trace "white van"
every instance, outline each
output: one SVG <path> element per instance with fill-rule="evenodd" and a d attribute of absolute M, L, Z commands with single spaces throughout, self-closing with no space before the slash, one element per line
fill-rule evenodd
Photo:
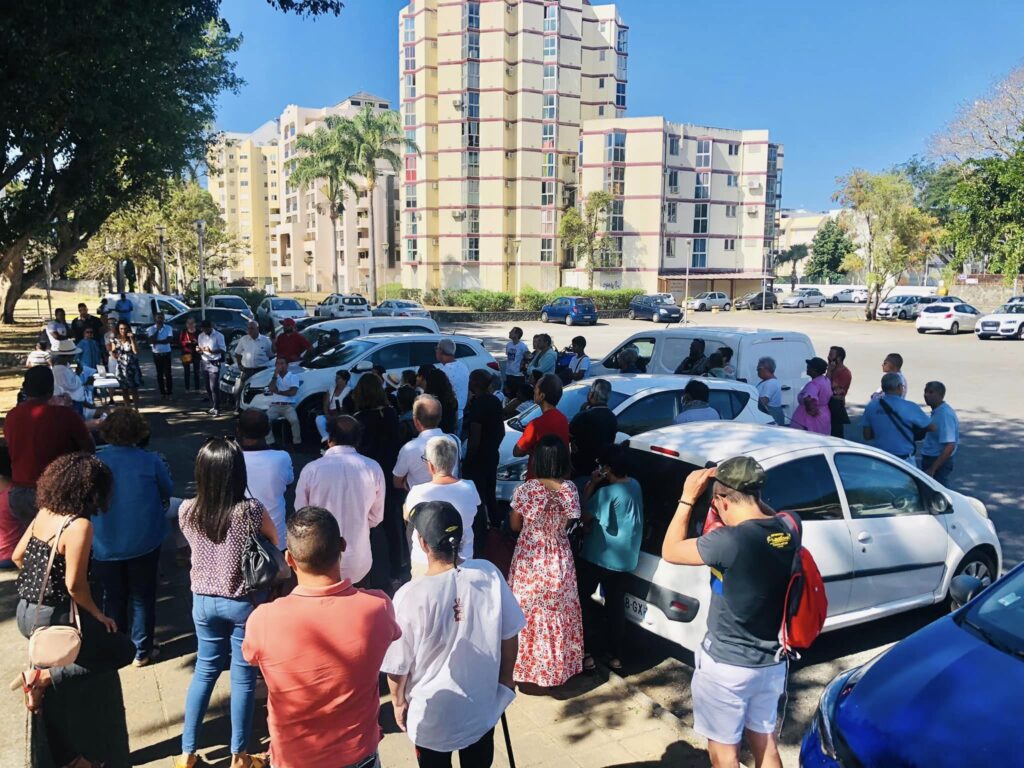
<path fill-rule="evenodd" d="M 732 364 L 736 369 L 738 379 L 754 386 L 759 382 L 756 372 L 757 360 L 762 357 L 772 357 L 776 364 L 776 376 L 782 385 L 783 405 L 787 417 L 791 417 L 795 408 L 795 399 L 800 390 L 809 379 L 806 374 L 806 360 L 816 355 L 808 335 L 799 332 L 723 327 L 674 326 L 666 329 L 635 333 L 619 345 L 599 363 L 592 363 L 588 378 L 619 373 L 618 354 L 625 346 L 632 346 L 637 350 L 640 363 L 648 374 L 673 374 L 683 359 L 687 357 L 692 339 L 702 339 L 705 343 L 705 354 L 709 355 L 721 347 L 728 346 L 733 350 Z"/>
<path fill-rule="evenodd" d="M 190 309 L 187 305 L 175 298 L 160 294 L 131 292 L 124 295 L 133 305 L 130 322 L 133 328 L 146 328 L 154 323 L 155 315 L 162 312 L 167 320 Z M 122 295 L 115 293 L 109 293 L 104 297 L 107 302 L 106 306 L 112 323 L 120 319 L 114 308 Z"/>

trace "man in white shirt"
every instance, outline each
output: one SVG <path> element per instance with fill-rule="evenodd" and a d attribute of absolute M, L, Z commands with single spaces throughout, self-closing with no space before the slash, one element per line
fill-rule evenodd
<path fill-rule="evenodd" d="M 529 350 L 526 344 L 522 342 L 523 330 L 519 327 L 513 327 L 509 334 L 509 341 L 505 347 L 506 358 L 505 367 L 505 375 L 506 381 L 511 379 L 515 382 L 521 383 L 525 377 L 523 369 L 526 356 Z"/>
<path fill-rule="evenodd" d="M 241 411 L 241 394 L 247 380 L 257 372 L 267 367 L 273 356 L 271 339 L 259 333 L 259 325 L 254 321 L 250 321 L 247 326 L 247 334 L 238 341 L 234 350 L 234 357 L 239 369 L 239 374 L 232 392 L 237 405 Z"/>
<path fill-rule="evenodd" d="M 394 470 L 393 482 L 395 487 L 401 489 L 410 489 L 417 485 L 430 482 L 433 475 L 427 465 L 426 451 L 427 444 L 432 437 L 445 437 L 457 444 L 455 436 L 447 435 L 439 428 L 442 414 L 441 403 L 432 395 L 420 395 L 415 401 L 413 407 L 413 423 L 419 434 L 415 439 L 409 441 L 400 449 Z"/>
<path fill-rule="evenodd" d="M 760 381 L 756 385 L 760 403 L 772 417 L 777 425 L 785 426 L 785 419 L 782 401 L 782 393 L 781 384 L 775 376 L 776 364 L 772 357 L 761 357 L 758 362 L 756 371 Z"/>
<path fill-rule="evenodd" d="M 464 409 L 468 401 L 469 389 L 469 369 L 464 363 L 455 358 L 456 346 L 454 341 L 449 338 L 439 340 L 436 351 L 437 366 L 447 375 L 457 399 L 458 407 L 456 426 L 456 435 L 461 434 L 461 427 Z"/>
<path fill-rule="evenodd" d="M 154 317 L 155 323 L 146 330 L 146 336 L 152 350 L 158 385 L 160 394 L 163 399 L 170 399 L 173 390 L 172 379 L 171 343 L 174 333 L 165 323 L 164 313 L 157 313 Z"/>
<path fill-rule="evenodd" d="M 373 565 L 369 531 L 383 521 L 385 495 L 384 476 L 380 466 L 374 461 L 360 455 L 356 449 L 362 437 L 362 426 L 352 416 L 341 416 L 328 422 L 328 449 L 323 457 L 310 463 L 301 471 L 295 494 L 295 507 L 318 506 L 328 509 L 336 519 L 347 545 L 341 563 L 341 575 L 357 584 L 364 579 Z"/>
<path fill-rule="evenodd" d="M 518 649 L 518 635 L 526 621 L 515 597 L 495 566 L 484 560 L 462 560 L 458 554 L 463 531 L 459 513 L 447 502 L 431 501 L 416 506 L 412 519 L 420 548 L 425 551 L 429 564 L 426 576 L 404 585 L 394 597 L 394 608 L 402 634 L 389 648 L 380 671 L 387 673 L 396 722 L 415 744 L 420 766 L 451 765 L 451 753 L 457 751 L 462 768 L 485 768 L 493 763 L 493 731 L 503 712 L 515 697 L 513 671 Z"/>
<path fill-rule="evenodd" d="M 587 376 L 591 365 L 591 359 L 585 354 L 586 340 L 583 336 L 578 336 L 573 338 L 571 348 L 573 355 L 569 362 L 569 369 L 572 381 L 580 381 Z"/>
<path fill-rule="evenodd" d="M 274 374 L 267 388 L 270 399 L 267 415 L 270 424 L 279 419 L 285 419 L 289 423 L 293 445 L 301 445 L 302 440 L 300 424 L 295 407 L 295 401 L 301 381 L 298 376 L 289 370 L 289 363 L 283 356 L 275 359 L 275 367 Z M 267 440 L 268 444 L 273 444 L 275 439 L 272 428 L 268 431 Z"/>
<path fill-rule="evenodd" d="M 56 346 L 61 341 L 68 338 L 70 332 L 70 328 L 66 321 L 66 315 L 65 310 L 61 308 L 57 308 L 54 312 L 54 319 L 47 322 L 45 328 L 45 332 L 51 349 Z"/>
<path fill-rule="evenodd" d="M 214 328 L 210 320 L 202 320 L 200 327 L 200 333 L 197 340 L 197 351 L 201 354 L 202 364 L 208 399 L 212 402 L 209 415 L 218 416 L 220 407 L 220 368 L 224 361 L 226 351 L 225 340 L 222 334 Z"/>
<path fill-rule="evenodd" d="M 294 482 L 294 470 L 292 458 L 288 452 L 267 448 L 266 437 L 270 427 L 266 412 L 258 409 L 247 409 L 239 416 L 236 431 L 243 453 L 247 474 L 247 496 L 261 502 L 267 510 L 278 532 L 279 546 L 284 550 L 286 538 L 286 512 L 285 493 L 288 485 Z"/>

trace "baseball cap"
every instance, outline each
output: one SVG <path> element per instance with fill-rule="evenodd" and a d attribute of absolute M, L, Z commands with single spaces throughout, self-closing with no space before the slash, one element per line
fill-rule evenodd
<path fill-rule="evenodd" d="M 714 477 L 719 483 L 742 493 L 750 493 L 758 491 L 765 485 L 765 472 L 762 466 L 755 460 L 746 456 L 740 456 L 725 460 L 717 466 Z"/>
<path fill-rule="evenodd" d="M 808 366 L 812 366 L 821 373 L 825 373 L 828 368 L 828 363 L 823 359 L 819 357 L 813 357 L 805 361 Z"/>
<path fill-rule="evenodd" d="M 296 325 L 295 319 L 290 318 L 283 319 L 281 324 L 283 327 L 294 328 Z"/>
<path fill-rule="evenodd" d="M 417 532 L 424 539 L 431 550 L 452 555 L 459 549 L 463 535 L 463 526 L 461 516 L 452 504 L 448 502 L 435 500 L 418 503 L 410 512 L 410 521 Z"/>

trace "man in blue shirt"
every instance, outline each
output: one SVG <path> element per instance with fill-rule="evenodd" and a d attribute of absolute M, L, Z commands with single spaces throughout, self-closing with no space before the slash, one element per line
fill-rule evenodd
<path fill-rule="evenodd" d="M 948 487 L 948 480 L 954 468 L 953 458 L 957 451 L 959 439 L 959 422 L 957 414 L 944 399 L 946 389 L 943 383 L 938 381 L 931 381 L 926 384 L 924 394 L 925 403 L 932 409 L 931 422 L 933 429 L 929 431 L 921 445 L 921 469 L 943 485 Z"/>
<path fill-rule="evenodd" d="M 929 428 L 930 419 L 919 406 L 904 399 L 901 395 L 903 385 L 899 373 L 892 372 L 884 375 L 881 380 L 882 396 L 871 401 L 865 409 L 862 420 L 864 439 L 876 447 L 912 464 L 915 450 L 914 428 L 924 429 Z"/>
<path fill-rule="evenodd" d="M 120 298 L 115 304 L 114 309 L 118 315 L 118 319 L 130 323 L 134 306 L 125 293 L 121 293 Z"/>

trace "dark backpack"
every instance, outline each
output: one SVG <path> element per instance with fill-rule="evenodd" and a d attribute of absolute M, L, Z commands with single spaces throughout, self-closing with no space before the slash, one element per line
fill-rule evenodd
<path fill-rule="evenodd" d="M 783 616 L 779 634 L 780 649 L 778 657 L 799 658 L 798 650 L 808 649 L 821 632 L 827 615 L 828 603 L 823 580 L 812 554 L 800 543 L 794 556 L 792 572 L 787 590 Z M 785 511 L 776 514 L 792 533 L 800 539 L 800 528 L 793 516 Z"/>

